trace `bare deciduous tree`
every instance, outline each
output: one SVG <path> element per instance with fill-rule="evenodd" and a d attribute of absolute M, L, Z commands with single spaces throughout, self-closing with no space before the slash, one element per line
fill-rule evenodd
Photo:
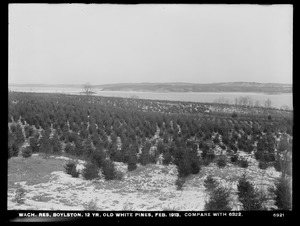
<path fill-rule="evenodd" d="M 260 105 L 260 101 L 258 100 L 255 101 L 255 106 L 259 107 Z"/>
<path fill-rule="evenodd" d="M 264 104 L 266 108 L 270 108 L 272 104 L 271 100 L 269 99 L 267 99 Z"/>
<path fill-rule="evenodd" d="M 83 89 L 83 93 L 88 96 L 88 94 L 89 96 L 92 92 L 93 94 L 92 87 L 89 83 L 85 83 L 87 84 L 84 84 Z"/>
<path fill-rule="evenodd" d="M 235 98 L 235 105 L 238 105 L 238 100 L 239 102 L 238 98 Z"/>
<path fill-rule="evenodd" d="M 235 104 L 246 106 L 253 106 L 253 101 L 251 97 L 247 96 L 242 96 L 238 98 L 235 98 Z"/>
<path fill-rule="evenodd" d="M 285 105 L 284 105 L 280 107 L 282 108 L 280 109 L 285 110 L 290 110 L 289 106 Z"/>

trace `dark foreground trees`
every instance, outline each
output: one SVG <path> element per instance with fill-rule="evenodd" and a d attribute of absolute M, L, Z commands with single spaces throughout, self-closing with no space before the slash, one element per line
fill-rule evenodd
<path fill-rule="evenodd" d="M 287 176 L 287 175 L 291 176 L 292 172 L 292 139 L 290 139 L 286 136 L 283 136 L 280 140 L 278 146 L 278 150 L 276 158 L 277 168 L 278 170 L 282 172 L 282 177 L 284 180 Z"/>
<path fill-rule="evenodd" d="M 29 147 L 31 146 L 27 147 L 26 147 L 22 149 L 22 154 L 21 152 L 22 156 L 22 157 L 26 158 L 31 157 L 32 153 L 32 149 Z"/>
<path fill-rule="evenodd" d="M 242 205 L 243 210 L 246 211 L 261 210 L 265 210 L 264 203 L 266 199 L 263 193 L 261 192 L 256 188 L 254 186 L 246 177 L 246 175 L 243 175 L 243 177 L 239 179 L 238 184 L 238 198 Z"/>
<path fill-rule="evenodd" d="M 125 155 L 124 159 L 126 163 L 127 161 L 127 167 L 128 171 L 132 171 L 136 169 L 137 167 L 137 163 L 138 159 L 137 158 L 137 154 L 139 150 L 138 144 L 135 141 L 134 143 L 130 145 L 123 151 L 125 151 Z"/>
<path fill-rule="evenodd" d="M 292 210 L 292 191 L 291 180 L 286 178 L 281 178 L 277 181 L 275 189 L 275 203 L 279 210 Z"/>
<path fill-rule="evenodd" d="M 108 159 L 107 159 L 103 161 L 102 169 L 102 173 L 104 176 L 106 180 L 111 180 L 116 179 L 117 175 L 117 170 L 116 172 L 115 166 L 113 162 L 114 161 L 112 161 Z"/>
<path fill-rule="evenodd" d="M 8 158 L 10 158 L 14 156 L 18 156 L 20 145 L 16 142 L 16 138 L 14 136 L 11 132 L 9 132 L 8 137 Z"/>
<path fill-rule="evenodd" d="M 24 142 L 25 140 L 22 130 L 21 126 L 18 124 L 12 124 L 8 130 L 8 158 L 15 156 L 19 156 L 18 155 L 20 148 Z"/>
<path fill-rule="evenodd" d="M 82 176 L 87 180 L 91 180 L 94 179 L 99 178 L 99 168 L 96 164 L 89 162 L 87 162 L 84 166 L 84 168 L 82 172 Z"/>
<path fill-rule="evenodd" d="M 210 198 L 209 199 L 205 204 L 204 210 L 207 211 L 231 211 L 232 208 L 229 205 L 229 201 L 228 201 L 230 194 L 229 190 L 226 188 L 219 186 L 213 190 L 210 194 Z"/>
<path fill-rule="evenodd" d="M 205 203 L 204 210 L 207 211 L 229 211 L 232 209 L 229 204 L 230 192 L 231 191 L 227 188 L 222 186 L 210 175 L 205 179 L 204 184 L 205 188 L 209 195 L 209 199 Z"/>
<path fill-rule="evenodd" d="M 76 162 L 72 161 L 68 161 L 64 166 L 66 173 L 72 175 L 70 176 L 77 178 L 75 177 L 79 177 L 79 173 L 76 168 L 77 165 Z"/>
<path fill-rule="evenodd" d="M 197 146 L 194 144 L 190 144 L 186 145 L 184 141 L 181 143 L 173 146 L 174 158 L 174 162 L 177 167 L 178 173 L 178 177 L 186 177 L 190 175 L 191 174 L 197 174 L 199 173 L 201 168 L 200 164 L 200 160 L 198 155 L 197 152 Z"/>

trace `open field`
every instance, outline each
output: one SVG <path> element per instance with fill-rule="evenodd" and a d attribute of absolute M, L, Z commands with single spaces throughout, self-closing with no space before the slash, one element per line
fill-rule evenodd
<path fill-rule="evenodd" d="M 63 165 L 68 158 L 60 159 L 54 156 L 46 159 L 37 155 L 25 159 L 17 157 L 9 160 L 8 164 L 9 168 L 8 201 L 8 209 L 37 210 L 87 210 L 90 208 L 101 211 L 133 210 L 140 211 L 160 211 L 167 210 L 190 211 L 202 211 L 208 195 L 204 190 L 203 182 L 207 175 L 212 175 L 219 179 L 223 184 L 232 188 L 232 205 L 234 209 L 238 210 L 238 205 L 235 194 L 237 178 L 241 177 L 243 173 L 247 173 L 248 177 L 258 185 L 262 183 L 273 187 L 275 179 L 279 177 L 280 173 L 271 168 L 267 171 L 258 169 L 255 164 L 246 169 L 235 166 L 228 166 L 221 169 L 213 164 L 207 167 L 203 167 L 199 174 L 189 176 L 182 191 L 176 189 L 175 182 L 177 175 L 177 171 L 176 166 L 151 165 L 143 166 L 139 165 L 135 171 L 127 172 L 126 164 L 117 164 L 117 168 L 124 173 L 124 178 L 120 181 L 106 181 L 102 178 L 90 181 L 84 180 L 81 176 L 78 178 L 73 178 L 69 175 L 63 172 Z M 13 201 L 16 188 L 21 185 L 26 191 L 25 200 L 24 204 L 19 204 Z M 271 201 L 268 208 L 276 208 Z"/>

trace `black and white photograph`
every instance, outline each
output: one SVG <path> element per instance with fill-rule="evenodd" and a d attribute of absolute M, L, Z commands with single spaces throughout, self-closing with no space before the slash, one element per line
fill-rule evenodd
<path fill-rule="evenodd" d="M 198 213 L 207 213 L 211 211 L 234 211 L 240 215 L 248 211 L 292 211 L 293 87 L 293 5 L 287 4 L 86 4 L 51 4 L 16 3 L 8 5 L 8 150 L 7 211 L 78 211 L 78 214 L 90 211 L 120 211 L 114 215 L 127 211 L 147 217 L 169 217 L 168 212 L 191 211 L 181 213 L 182 217 L 191 217 Z"/>

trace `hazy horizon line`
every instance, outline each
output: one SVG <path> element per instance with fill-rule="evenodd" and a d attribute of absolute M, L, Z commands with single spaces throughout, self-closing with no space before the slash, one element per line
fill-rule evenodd
<path fill-rule="evenodd" d="M 236 81 L 234 82 L 216 82 L 202 83 L 194 82 L 196 83 L 190 82 L 120 82 L 112 83 L 96 84 L 90 83 L 92 82 L 79 83 L 73 84 L 75 83 L 54 83 L 56 84 L 50 83 L 8 83 L 8 85 L 49 85 L 53 86 L 58 85 L 62 86 L 63 85 L 73 86 L 84 85 L 88 84 L 92 86 L 105 85 L 127 84 L 197 84 L 201 85 L 208 84 L 213 84 L 232 83 L 246 83 L 265 84 L 275 84 L 288 85 L 292 85 L 292 83 L 287 83 L 269 82 L 252 82 L 240 81 Z"/>

